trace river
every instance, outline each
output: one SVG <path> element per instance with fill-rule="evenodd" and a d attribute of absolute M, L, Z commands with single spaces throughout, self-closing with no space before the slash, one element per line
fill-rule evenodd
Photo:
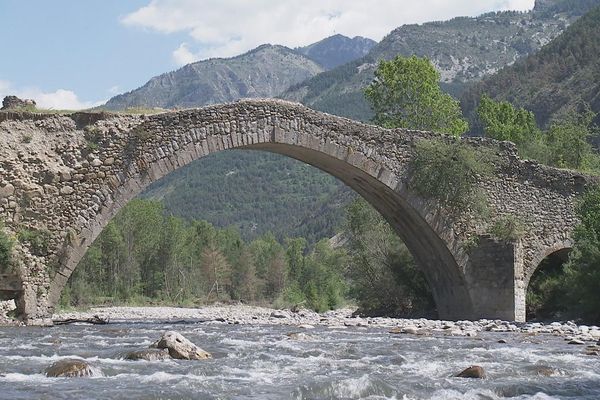
<path fill-rule="evenodd" d="M 0 399 L 318 399 L 539 399 L 600 399 L 600 357 L 584 355 L 585 346 L 570 345 L 562 338 L 546 334 L 532 336 L 521 333 L 480 332 L 476 337 L 393 335 L 384 327 L 320 327 L 304 330 L 300 340 L 290 338 L 287 334 L 303 330 L 297 327 L 281 325 L 231 325 L 187 321 L 183 323 L 141 321 L 129 322 L 122 321 L 105 325 L 67 325 L 48 328 L 18 327 L 0 327 Z M 166 330 L 175 330 L 214 355 L 213 359 L 205 361 L 127 361 L 121 358 L 127 351 L 147 347 Z M 46 378 L 43 370 L 59 359 L 81 357 L 97 369 L 97 376 L 89 378 Z M 485 380 L 452 377 L 471 364 L 481 365 L 489 375 Z M 498 343 L 503 338 L 507 344 Z"/>

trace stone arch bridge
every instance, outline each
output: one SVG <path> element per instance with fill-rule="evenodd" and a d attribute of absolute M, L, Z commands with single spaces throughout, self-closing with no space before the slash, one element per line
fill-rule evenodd
<path fill-rule="evenodd" d="M 27 322 L 34 323 L 50 316 L 67 281 L 88 247 L 117 212 L 148 185 L 180 167 L 211 153 L 233 148 L 265 150 L 293 157 L 334 175 L 360 194 L 386 218 L 409 248 L 430 283 L 441 319 L 497 318 L 521 321 L 525 319 L 525 292 L 529 280 L 542 259 L 571 245 L 571 233 L 577 221 L 573 211 L 574 198 L 585 189 L 587 178 L 575 173 L 551 168 L 518 159 L 513 144 L 478 138 L 463 139 L 467 145 L 492 149 L 501 160 L 492 177 L 480 182 L 490 206 L 490 218 L 484 222 L 467 212 L 455 218 L 437 201 L 419 196 L 409 185 L 411 166 L 416 142 L 424 139 L 453 140 L 446 136 L 425 132 L 383 129 L 311 110 L 298 104 L 273 100 L 247 100 L 234 103 L 146 116 L 88 113 L 58 115 L 19 113 L 0 113 L 0 216 L 8 233 L 33 232 L 44 237 L 43 245 L 25 241 L 17 244 L 11 268 L 19 277 L 18 310 Z M 496 240 L 487 234 L 493 221 L 509 214 L 525 223 L 525 233 L 519 240 L 508 242 Z"/>

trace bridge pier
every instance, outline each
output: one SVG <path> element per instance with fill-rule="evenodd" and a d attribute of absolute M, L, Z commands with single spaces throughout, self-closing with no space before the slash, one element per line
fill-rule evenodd
<path fill-rule="evenodd" d="M 523 266 L 522 246 L 520 242 L 508 242 L 497 240 L 488 235 L 479 236 L 478 246 L 470 254 L 469 261 L 465 271 L 465 277 L 471 298 L 473 309 L 472 319 L 497 319 L 520 322 L 525 322 L 526 317 L 525 308 L 525 288 Z"/>

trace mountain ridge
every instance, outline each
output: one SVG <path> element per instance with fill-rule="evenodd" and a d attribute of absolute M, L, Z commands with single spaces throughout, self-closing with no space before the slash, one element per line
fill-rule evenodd
<path fill-rule="evenodd" d="M 372 114 L 362 94 L 363 88 L 372 81 L 378 61 L 382 59 L 388 60 L 397 55 L 428 57 L 440 72 L 443 89 L 456 97 L 460 96 L 466 85 L 490 75 L 520 58 L 538 50 L 561 33 L 585 11 L 594 5 L 600 4 L 600 0 L 547 0 L 542 2 L 538 1 L 534 9 L 527 12 L 508 11 L 487 13 L 476 17 L 458 17 L 451 20 L 404 25 L 393 30 L 365 56 L 352 62 L 324 72 L 291 87 L 280 96 L 285 99 L 301 102 L 311 108 L 364 121 L 370 120 Z"/>

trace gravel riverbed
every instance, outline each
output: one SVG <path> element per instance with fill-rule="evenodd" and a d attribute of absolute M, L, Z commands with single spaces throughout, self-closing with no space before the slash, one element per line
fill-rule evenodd
<path fill-rule="evenodd" d="M 340 329 L 351 327 L 377 327 L 390 328 L 391 332 L 396 333 L 427 336 L 434 335 L 475 337 L 481 332 L 495 332 L 518 333 L 534 336 L 540 334 L 549 334 L 562 337 L 573 344 L 594 344 L 600 340 L 600 328 L 596 326 L 578 325 L 571 321 L 544 323 L 539 322 L 517 323 L 497 320 L 461 321 L 451 321 L 420 319 L 409 319 L 378 317 L 353 317 L 354 308 L 346 308 L 320 313 L 305 309 L 295 311 L 287 310 L 279 310 L 263 307 L 243 305 L 212 305 L 199 308 L 161 307 L 95 307 L 86 311 L 70 312 L 61 312 L 54 315 L 52 319 L 85 319 L 97 316 L 113 321 L 141 321 L 139 320 L 174 322 L 201 322 L 209 324 L 272 325 L 286 325 L 309 329 L 318 326 Z"/>

